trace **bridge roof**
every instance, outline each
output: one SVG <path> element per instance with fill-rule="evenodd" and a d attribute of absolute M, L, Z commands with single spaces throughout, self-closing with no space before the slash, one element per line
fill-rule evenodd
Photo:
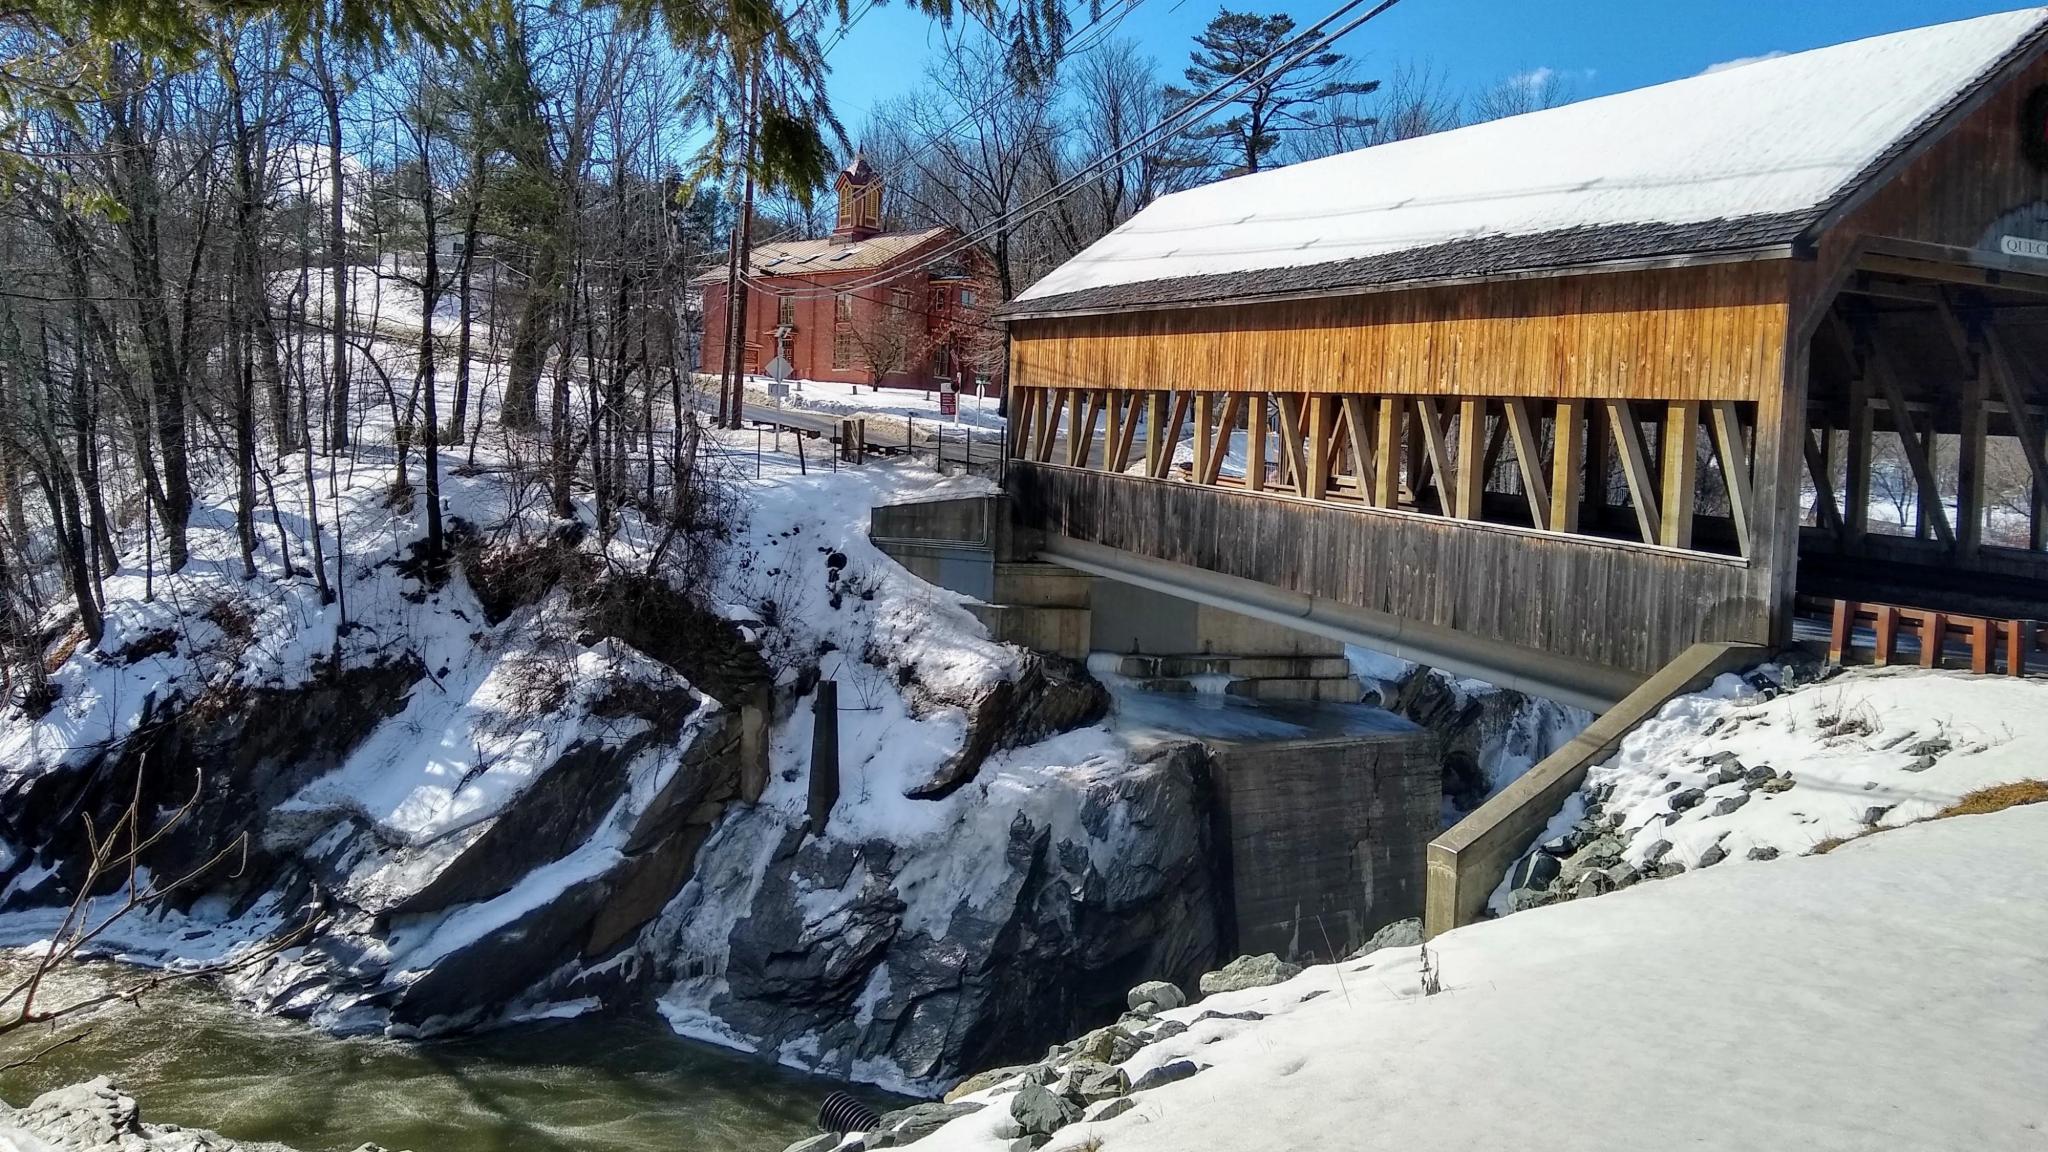
<path fill-rule="evenodd" d="M 1230 179 L 1162 198 L 1035 284 L 1006 310 L 1011 315 L 1212 302 L 1537 271 L 1616 261 L 1753 252 L 1791 244 L 1973 102 L 1971 97 L 2040 48 L 2048 9 L 2035 8 L 1927 27 L 1735 66 L 1682 80 Z"/>

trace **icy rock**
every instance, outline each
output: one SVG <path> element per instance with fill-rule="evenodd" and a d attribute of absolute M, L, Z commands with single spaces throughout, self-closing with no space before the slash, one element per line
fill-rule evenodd
<path fill-rule="evenodd" d="M 1746 783 L 1760 785 L 1779 776 L 1775 769 L 1768 765 L 1758 765 L 1750 768 L 1744 773 L 1744 779 Z"/>
<path fill-rule="evenodd" d="M 1411 917 L 1390 923 L 1376 931 L 1361 948 L 1350 955 L 1347 959 L 1357 960 L 1385 948 L 1418 946 L 1422 943 L 1421 920 L 1417 917 Z"/>
<path fill-rule="evenodd" d="M 1718 798 L 1708 813 L 1713 817 L 1719 817 L 1729 815 L 1743 807 L 1749 800 L 1749 796 L 1746 792 Z"/>
<path fill-rule="evenodd" d="M 1166 981 L 1151 981 L 1132 988 L 1127 995 L 1127 1005 L 1135 1012 L 1142 1004 L 1151 1003 L 1158 1012 L 1183 1007 L 1187 1002 L 1186 996 L 1177 985 Z"/>
<path fill-rule="evenodd" d="M 1554 857 L 1567 857 L 1577 850 L 1583 839 L 1583 834 L 1577 829 L 1573 829 L 1543 842 L 1540 847 L 1542 852 Z"/>
<path fill-rule="evenodd" d="M 1795 780 L 1790 774 L 1776 776 L 1760 783 L 1756 790 L 1776 794 L 1788 791 L 1794 787 Z"/>
<path fill-rule="evenodd" d="M 1862 813 L 1860 822 L 1865 825 L 1877 825 L 1896 805 L 1879 805 L 1867 807 Z"/>
<path fill-rule="evenodd" d="M 995 1087 L 1009 1080 L 1015 1079 L 1035 1065 L 1016 1065 L 990 1069 L 968 1077 L 957 1084 L 944 1095 L 944 1102 L 951 1103 L 963 1097 Z"/>
<path fill-rule="evenodd" d="M 1587 898 L 1604 894 L 1613 890 L 1613 882 L 1605 872 L 1595 870 L 1587 872 L 1581 876 L 1574 891 L 1575 898 Z"/>
<path fill-rule="evenodd" d="M 1747 859 L 1754 861 L 1767 861 L 1776 859 L 1780 855 L 1780 850 L 1774 846 L 1758 845 L 1750 848 L 1746 855 Z"/>
<path fill-rule="evenodd" d="M 1268 953 L 1262 955 L 1238 957 L 1222 969 L 1204 974 L 1199 981 L 1200 990 L 1204 996 L 1269 986 L 1292 979 L 1303 971 L 1299 966 L 1280 960 L 1276 954 Z"/>
<path fill-rule="evenodd" d="M 1216 1010 L 1205 1010 L 1197 1019 L 1197 1023 L 1212 1020 L 1229 1020 L 1254 1022 L 1266 1019 L 1265 1013 L 1247 1009 L 1235 1012 L 1224 1012 Z"/>
<path fill-rule="evenodd" d="M 1194 1076 L 1202 1068 L 1191 1060 L 1181 1059 L 1156 1066 L 1142 1073 L 1130 1088 L 1133 1094 L 1153 1089 Z"/>
<path fill-rule="evenodd" d="M 1930 755 L 1919 755 L 1913 761 L 1904 767 L 1904 771 L 1916 773 L 1925 771 L 1937 764 L 1937 757 Z"/>
<path fill-rule="evenodd" d="M 1631 886 L 1641 881 L 1643 875 L 1634 868 L 1626 864 L 1621 864 L 1605 871 L 1606 875 L 1614 890 L 1620 890 Z"/>
<path fill-rule="evenodd" d="M 29 1137 L 18 1145 L 26 1149 L 46 1149 L 50 1152 L 290 1152 L 275 1144 L 243 1144 L 204 1130 L 144 1124 L 136 1101 L 103 1077 L 45 1092 L 26 1107 L 17 1110 L 0 1103 L 0 1147 L 17 1148 L 16 1137 Z M 374 1145 L 364 1146 L 378 1152 Z"/>
<path fill-rule="evenodd" d="M 1071 1051 L 1075 1061 L 1084 1061 L 1102 1064 L 1118 1064 L 1134 1055 L 1142 1045 L 1131 1034 L 1120 1026 L 1113 1025 L 1087 1033 L 1073 1045 Z"/>
<path fill-rule="evenodd" d="M 1154 1043 L 1172 1038 L 1186 1032 L 1189 1026 L 1179 1020 L 1165 1019 L 1157 1022 L 1143 1037 L 1146 1043 Z"/>
<path fill-rule="evenodd" d="M 1050 1141 L 1050 1135 L 1044 1134 L 1030 1134 L 1015 1138 L 1006 1145 L 1006 1152 L 1035 1152 Z"/>
<path fill-rule="evenodd" d="M 831 1152 L 839 1146 L 843 1139 L 839 1133 L 822 1133 L 796 1142 L 788 1146 L 783 1152 Z"/>
<path fill-rule="evenodd" d="M 1727 853 L 1718 842 L 1707 847 L 1701 854 L 1698 860 L 1697 867 L 1702 868 L 1710 867 L 1721 862 L 1727 858 Z"/>
<path fill-rule="evenodd" d="M 1683 874 L 1686 870 L 1685 865 L 1677 861 L 1666 859 L 1657 864 L 1649 874 L 1650 878 L 1661 879 L 1666 879 Z"/>
<path fill-rule="evenodd" d="M 1096 1067 L 1079 1076 L 1069 1075 L 1071 1091 L 1065 1094 L 1077 1099 L 1085 1106 L 1105 1100 L 1127 1095 L 1131 1090 L 1131 1082 L 1128 1073 L 1117 1067 Z"/>
<path fill-rule="evenodd" d="M 1082 1117 L 1085 1122 L 1098 1122 L 1113 1119 L 1137 1107 L 1139 1102 L 1132 1098 L 1126 1096 L 1103 1101 L 1087 1109 Z"/>
<path fill-rule="evenodd" d="M 1010 1114 L 1026 1136 L 1037 1134 L 1048 1135 L 1079 1119 L 1082 1111 L 1076 1105 L 1043 1087 L 1029 1086 L 1020 1091 L 1011 1103 Z"/>
<path fill-rule="evenodd" d="M 1606 867 L 1618 862 L 1626 846 L 1625 841 L 1616 835 L 1604 835 L 1595 839 L 1584 847 L 1577 858 L 1577 863 L 1584 867 L 1593 868 Z"/>
<path fill-rule="evenodd" d="M 1524 857 L 1518 862 L 1510 888 L 1515 889 L 1542 890 L 1547 888 L 1557 879 L 1562 869 L 1557 858 L 1545 852 L 1537 852 Z"/>
<path fill-rule="evenodd" d="M 986 1105 L 976 1102 L 925 1103 L 886 1113 L 866 1141 L 870 1148 L 898 1147 L 914 1143 L 952 1120 L 981 1110 Z"/>
<path fill-rule="evenodd" d="M 1655 866 L 1672 850 L 1673 845 L 1669 840 L 1658 839 L 1646 847 L 1642 856 L 1643 863 L 1648 866 Z"/>
<path fill-rule="evenodd" d="M 1670 809 L 1674 812 L 1680 812 L 1688 810 L 1700 804 L 1705 798 L 1705 793 L 1702 789 L 1695 787 L 1689 787 L 1673 793 L 1669 799 Z"/>

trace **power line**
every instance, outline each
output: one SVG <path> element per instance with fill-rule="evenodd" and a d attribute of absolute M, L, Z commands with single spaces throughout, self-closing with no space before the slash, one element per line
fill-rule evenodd
<path fill-rule="evenodd" d="M 1155 126 L 1012 211 L 952 241 L 927 257 L 923 267 L 944 259 L 1005 228 L 1012 228 L 1033 219 L 1081 187 L 1153 145 L 1165 133 L 1178 130 L 1204 106 L 1233 85 L 1239 85 L 1215 105 L 1222 106 L 1273 73 L 1282 72 L 1332 44 L 1345 35 L 1394 7 L 1401 0 L 1385 0 L 1325 36 L 1321 30 L 1362 4 L 1365 0 L 1346 0 L 1340 6 L 1296 36 L 1162 118 Z M 807 295 L 828 296 L 895 279 L 908 269 L 886 275 L 832 286 L 831 290 Z M 1292 55 L 1268 70 L 1264 66 L 1284 52 Z"/>

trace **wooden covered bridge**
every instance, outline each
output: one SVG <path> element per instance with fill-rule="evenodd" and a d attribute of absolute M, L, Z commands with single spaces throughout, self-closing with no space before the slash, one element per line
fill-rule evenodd
<path fill-rule="evenodd" d="M 1885 645 L 1924 634 L 1930 659 L 1953 633 L 1969 636 L 1980 668 L 2024 665 L 2048 613 L 2048 459 L 2048 13 L 2038 9 L 1909 31 L 1221 182 L 1160 200 L 1046 278 L 1010 306 L 1011 457 L 1005 485 L 1025 526 L 1045 532 L 1044 558 L 1268 616 L 1598 707 L 1618 699 L 1697 640 L 1778 642 L 1842 602 L 1844 641 L 1887 619 L 1858 605 L 1894 606 Z"/>

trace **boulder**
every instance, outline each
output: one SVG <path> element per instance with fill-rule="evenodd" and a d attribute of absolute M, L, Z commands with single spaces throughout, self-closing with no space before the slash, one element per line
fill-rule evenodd
<path fill-rule="evenodd" d="M 836 1133 L 824 1133 L 806 1138 L 788 1146 L 783 1152 L 831 1152 L 839 1146 L 844 1137 Z"/>
<path fill-rule="evenodd" d="M 1132 1089 L 1130 1077 L 1121 1067 L 1095 1067 L 1077 1076 L 1070 1072 L 1068 1082 L 1071 1090 L 1063 1094 L 1079 1100 L 1084 1106 L 1127 1095 Z"/>
<path fill-rule="evenodd" d="M 1302 970 L 1299 966 L 1280 960 L 1276 954 L 1268 953 L 1262 955 L 1238 957 L 1222 969 L 1204 974 L 1199 981 L 1200 992 L 1205 996 L 1275 985 L 1298 976 Z"/>
<path fill-rule="evenodd" d="M 1130 1090 L 1133 1094 L 1154 1089 L 1192 1077 L 1201 1070 L 1201 1066 L 1188 1059 L 1179 1059 L 1148 1069 L 1133 1082 Z"/>
<path fill-rule="evenodd" d="M 1757 845 L 1750 848 L 1746 855 L 1747 859 L 1754 861 L 1767 861 L 1776 859 L 1780 855 L 1780 850 L 1774 846 L 1762 845 Z"/>
<path fill-rule="evenodd" d="M 1710 867 L 1721 862 L 1727 858 L 1727 853 L 1718 842 L 1707 847 L 1701 854 L 1697 863 L 1697 867 L 1702 868 Z"/>
<path fill-rule="evenodd" d="M 1020 1091 L 1012 1100 L 1010 1114 L 1025 1136 L 1037 1134 L 1049 1136 L 1061 1128 L 1073 1123 L 1081 1117 L 1081 1109 L 1071 1102 L 1043 1087 L 1029 1086 Z"/>
<path fill-rule="evenodd" d="M 1185 1005 L 1188 999 L 1178 986 L 1167 981 L 1151 981 L 1132 988 L 1127 994 L 1126 1003 L 1131 1010 L 1135 1011 L 1145 1004 L 1152 1004 L 1155 1011 L 1171 1010 Z"/>
<path fill-rule="evenodd" d="M 1729 815 L 1743 807 L 1749 800 L 1749 794 L 1745 792 L 1718 798 L 1708 813 L 1710 817 L 1719 817 Z"/>
<path fill-rule="evenodd" d="M 1547 889 L 1560 875 L 1562 867 L 1557 857 L 1544 850 L 1523 856 L 1517 863 L 1510 884 L 1511 889 L 1523 889 L 1540 890 Z"/>
<path fill-rule="evenodd" d="M 0 1147 L 34 1149 L 44 1152 L 291 1152 L 276 1144 L 244 1144 L 205 1130 L 144 1124 L 137 1102 L 103 1077 L 45 1092 L 26 1107 L 17 1110 L 0 1103 Z M 364 1144 L 355 1152 L 384 1152 L 375 1145 Z"/>
<path fill-rule="evenodd" d="M 1189 1026 L 1179 1020 L 1165 1019 L 1155 1023 L 1142 1037 L 1146 1043 L 1154 1043 L 1174 1037 L 1186 1032 Z"/>
<path fill-rule="evenodd" d="M 1680 812 L 1688 810 L 1700 804 L 1705 798 L 1705 793 L 1702 789 L 1695 787 L 1687 787 L 1674 792 L 1669 796 L 1669 804 L 1671 811 Z"/>
<path fill-rule="evenodd" d="M 1029 1065 L 1013 1065 L 990 1069 L 968 1077 L 957 1084 L 944 1095 L 944 1102 L 951 1103 L 963 1097 L 992 1088 L 1014 1078 L 1033 1066 Z"/>
<path fill-rule="evenodd" d="M 1420 917 L 1410 917 L 1387 924 L 1375 932 L 1362 947 L 1350 955 L 1347 959 L 1356 960 L 1386 948 L 1418 946 L 1423 942 Z"/>
<path fill-rule="evenodd" d="M 1674 848 L 1672 842 L 1663 839 L 1659 839 L 1646 846 L 1641 858 L 1645 866 L 1654 867 Z"/>
<path fill-rule="evenodd" d="M 1084 1113 L 1083 1120 L 1090 1123 L 1110 1120 L 1122 1115 L 1137 1107 L 1139 1102 L 1132 1098 L 1126 1096 L 1115 1099 L 1106 1100 L 1090 1107 Z"/>
<path fill-rule="evenodd" d="M 919 1104 L 885 1114 L 866 1138 L 868 1148 L 898 1147 L 914 1143 L 955 1119 L 980 1111 L 986 1105 L 976 1102 L 941 1102 Z"/>

